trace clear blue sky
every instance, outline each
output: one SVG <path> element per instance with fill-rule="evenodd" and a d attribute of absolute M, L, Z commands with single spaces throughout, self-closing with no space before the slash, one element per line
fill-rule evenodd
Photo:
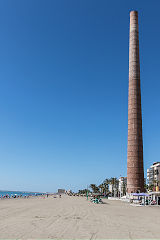
<path fill-rule="evenodd" d="M 144 162 L 145 171 L 153 161 L 159 161 L 160 113 L 159 109 L 160 103 L 159 91 L 160 87 L 160 29 L 159 25 L 160 21 L 160 1 L 151 1 L 141 0 L 137 1 L 77 0 L 0 0 L 0 189 L 39 191 L 56 191 L 59 187 L 76 190 L 84 188 L 91 183 L 100 184 L 106 177 L 117 177 L 126 175 L 127 159 L 127 115 L 128 81 L 128 53 L 129 31 L 129 10 L 139 10 L 141 77 L 143 116 Z"/>

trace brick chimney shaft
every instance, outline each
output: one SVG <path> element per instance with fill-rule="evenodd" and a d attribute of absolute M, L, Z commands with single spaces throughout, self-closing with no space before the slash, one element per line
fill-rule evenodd
<path fill-rule="evenodd" d="M 139 49 L 139 41 L 138 18 L 138 11 L 130 11 L 130 26 L 129 49 L 129 81 L 128 104 L 128 143 L 127 166 L 127 191 L 128 193 L 140 191 L 138 192 L 144 192 L 144 179 L 143 158 L 143 150 L 142 127 L 142 122 L 141 103 L 141 99 L 140 76 L 140 72 Z"/>

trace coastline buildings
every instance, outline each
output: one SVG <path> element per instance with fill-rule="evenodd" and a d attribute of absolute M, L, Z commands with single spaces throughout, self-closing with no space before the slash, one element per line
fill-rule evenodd
<path fill-rule="evenodd" d="M 130 26 L 129 49 L 129 81 L 128 104 L 128 142 L 127 165 L 127 193 L 144 192 L 144 180 L 143 157 L 143 149 L 142 128 L 142 122 L 141 103 L 141 99 L 140 76 L 140 72 L 139 49 L 139 41 L 138 18 L 138 11 L 130 11 Z"/>
<path fill-rule="evenodd" d="M 114 185 L 113 184 L 109 184 L 109 192 L 110 192 L 112 197 L 118 197 L 118 184 Z"/>
<path fill-rule="evenodd" d="M 65 192 L 65 189 L 58 189 L 58 194 L 65 194 L 66 190 Z"/>
<path fill-rule="evenodd" d="M 127 177 L 120 177 L 119 179 L 115 178 L 112 178 L 113 180 L 115 179 L 115 181 L 110 182 L 108 186 L 108 189 L 110 193 L 111 198 L 112 197 L 122 197 L 126 195 L 127 179 Z"/>
<path fill-rule="evenodd" d="M 71 195 L 73 194 L 72 190 L 70 189 L 68 190 L 66 190 L 66 194 Z"/>
<path fill-rule="evenodd" d="M 114 178 L 112 178 L 112 180 L 109 184 L 108 189 L 111 194 L 112 197 L 118 197 L 119 195 L 119 190 L 118 192 L 119 188 L 119 183 L 118 179 Z"/>
<path fill-rule="evenodd" d="M 147 169 L 147 180 L 149 188 L 151 187 L 155 187 L 156 190 L 156 186 L 157 188 L 158 186 L 157 190 L 160 190 L 158 189 L 159 187 L 160 189 L 160 162 L 157 162 L 153 163 L 152 167 L 151 165 L 149 169 Z"/>
<path fill-rule="evenodd" d="M 127 180 L 127 177 L 120 177 L 119 180 L 119 188 L 118 186 L 119 190 L 119 197 L 122 197 L 126 195 Z"/>

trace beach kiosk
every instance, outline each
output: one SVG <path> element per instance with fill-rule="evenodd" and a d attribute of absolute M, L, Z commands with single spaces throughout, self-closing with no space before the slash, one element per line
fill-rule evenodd
<path fill-rule="evenodd" d="M 149 192 L 150 200 L 151 200 L 151 204 L 156 205 L 160 205 L 160 191 L 155 191 L 157 192 Z"/>
<path fill-rule="evenodd" d="M 131 201 L 131 202 L 142 205 L 148 205 L 149 203 L 149 194 L 145 193 L 132 193 L 131 196 L 132 194 Z"/>

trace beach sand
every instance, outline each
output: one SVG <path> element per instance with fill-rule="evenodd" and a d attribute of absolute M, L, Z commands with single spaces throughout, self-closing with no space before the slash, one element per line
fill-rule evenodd
<path fill-rule="evenodd" d="M 141 239 L 146 238 L 153 239 L 160 238 L 160 207 L 158 206 L 137 207 L 131 206 L 127 203 L 119 201 L 109 200 L 105 200 L 105 204 L 95 204 L 87 201 L 85 197 L 76 197 L 62 196 L 62 199 L 50 197 L 45 199 L 41 197 L 26 199 L 16 199 L 0 200 L 0 238 L 41 239 L 53 238 L 62 239 L 104 239 L 108 238 L 125 239 L 132 239 L 137 238 Z"/>

